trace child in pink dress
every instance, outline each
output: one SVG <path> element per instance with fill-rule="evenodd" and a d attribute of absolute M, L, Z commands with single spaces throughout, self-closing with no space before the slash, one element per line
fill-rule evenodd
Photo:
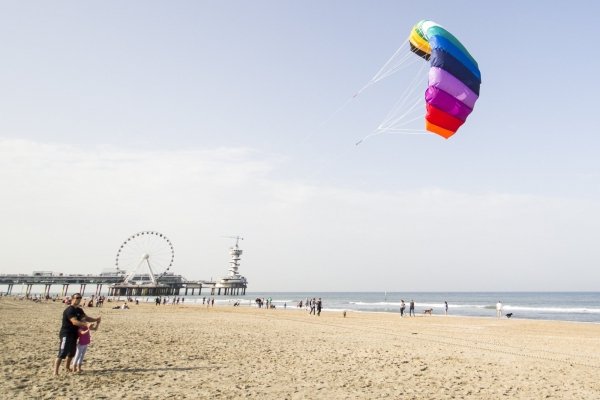
<path fill-rule="evenodd" d="M 98 326 L 98 322 L 90 324 L 91 325 L 87 327 L 79 327 L 78 334 L 78 340 L 76 354 L 73 360 L 72 368 L 73 372 L 82 372 L 81 366 L 82 368 L 83 359 L 87 350 L 87 348 L 91 341 L 91 337 L 90 330 L 96 330 Z"/>

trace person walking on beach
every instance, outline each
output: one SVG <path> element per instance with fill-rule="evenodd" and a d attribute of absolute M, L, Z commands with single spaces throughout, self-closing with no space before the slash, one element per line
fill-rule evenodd
<path fill-rule="evenodd" d="M 317 316 L 321 316 L 320 315 L 322 308 L 322 302 L 321 298 L 319 298 L 316 304 L 317 312 Z"/>
<path fill-rule="evenodd" d="M 411 299 L 409 307 L 409 316 L 415 316 L 415 305 L 414 300 Z"/>
<path fill-rule="evenodd" d="M 314 315 L 316 310 L 316 300 L 314 297 L 310 302 L 310 310 L 309 315 Z"/>
<path fill-rule="evenodd" d="M 503 307 L 501 301 L 499 300 L 496 305 L 496 314 L 497 318 L 501 317 L 502 315 L 502 309 Z"/>
<path fill-rule="evenodd" d="M 448 315 L 448 303 L 447 301 L 443 302 L 445 303 L 445 315 Z"/>
<path fill-rule="evenodd" d="M 406 307 L 404 300 L 401 300 L 400 309 L 400 314 L 402 318 L 404 315 L 405 305 Z"/>
<path fill-rule="evenodd" d="M 86 315 L 83 309 L 79 307 L 82 297 L 80 293 L 75 293 L 70 300 L 70 305 L 63 311 L 61 328 L 59 333 L 60 343 L 59 352 L 54 364 L 54 375 L 58 375 L 62 360 L 66 358 L 66 363 L 65 367 L 67 371 L 71 371 L 70 367 L 72 359 L 75 356 L 78 336 L 78 327 L 87 328 L 93 322 L 100 322 L 101 317 L 93 318 Z"/>

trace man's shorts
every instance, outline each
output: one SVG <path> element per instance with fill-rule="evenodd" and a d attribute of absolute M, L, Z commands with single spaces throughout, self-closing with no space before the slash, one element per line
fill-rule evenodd
<path fill-rule="evenodd" d="M 58 358 L 63 359 L 67 357 L 74 357 L 76 353 L 77 336 L 72 336 L 69 335 L 60 337 L 60 345 L 59 349 Z"/>

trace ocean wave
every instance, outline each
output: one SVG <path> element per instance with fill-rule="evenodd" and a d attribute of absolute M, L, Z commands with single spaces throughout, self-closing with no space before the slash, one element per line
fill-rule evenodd
<path fill-rule="evenodd" d="M 349 304 L 359 306 L 375 307 L 386 306 L 391 306 L 400 307 L 401 302 L 362 302 L 358 301 L 356 302 L 350 301 Z M 463 304 L 449 304 L 447 307 L 455 309 L 459 308 L 472 309 L 483 309 L 490 307 L 485 305 Z M 445 303 L 436 303 L 418 302 L 420 303 L 415 303 L 415 307 L 422 308 L 445 308 Z M 410 302 L 405 302 L 406 307 L 409 307 Z M 495 305 L 491 308 L 495 309 Z"/>
<path fill-rule="evenodd" d="M 358 301 L 354 302 L 355 301 L 349 301 L 348 303 L 350 304 L 364 306 L 400 306 L 400 302 L 362 302 Z"/>
<path fill-rule="evenodd" d="M 527 311 L 549 313 L 580 313 L 584 314 L 588 313 L 593 314 L 600 314 L 600 308 L 574 307 L 541 307 L 525 306 L 521 306 L 503 305 L 503 311 Z"/>

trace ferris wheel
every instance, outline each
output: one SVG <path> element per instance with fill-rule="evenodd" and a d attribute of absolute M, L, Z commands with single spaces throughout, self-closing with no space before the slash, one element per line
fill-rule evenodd
<path fill-rule="evenodd" d="M 157 278 L 156 274 L 164 274 L 170 269 L 173 264 L 174 256 L 174 249 L 172 243 L 164 234 L 153 231 L 143 231 L 135 234 L 126 239 L 121 245 L 117 253 L 115 264 L 117 269 L 126 271 L 128 274 L 124 283 L 130 283 L 136 274 L 147 273 L 152 283 L 157 285 Z"/>

